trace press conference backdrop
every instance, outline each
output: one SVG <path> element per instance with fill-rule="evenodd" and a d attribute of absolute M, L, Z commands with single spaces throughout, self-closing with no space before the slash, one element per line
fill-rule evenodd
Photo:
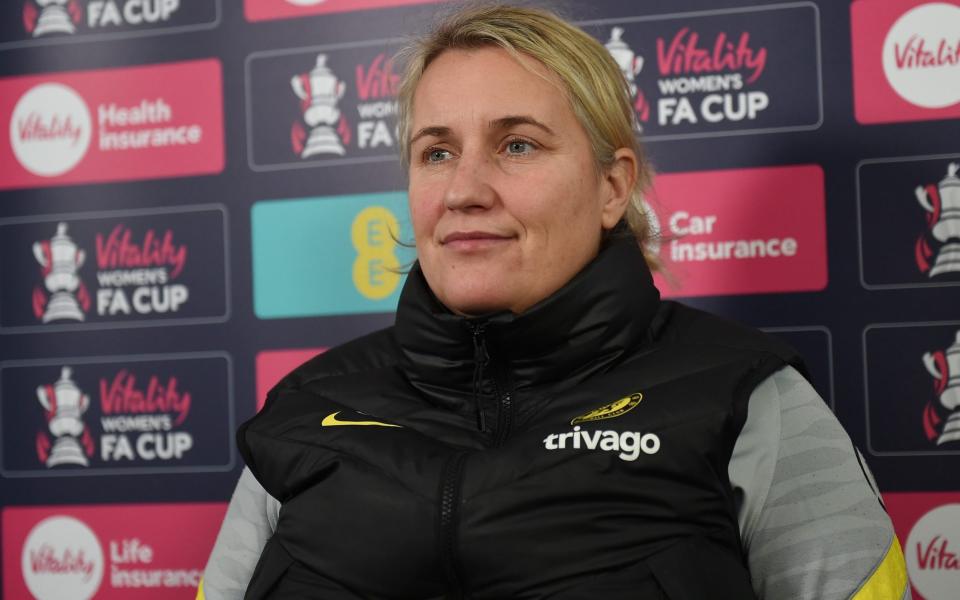
<path fill-rule="evenodd" d="M 455 3 L 419 0 L 10 0 L 0 7 L 0 196 L 0 489 L 3 597 L 50 599 L 66 588 L 74 598 L 191 598 L 242 464 L 232 440 L 237 425 L 254 414 L 277 378 L 315 353 L 390 324 L 404 277 L 393 271 L 414 256 L 393 238 L 410 239 L 403 170 L 397 160 L 396 101 L 399 68 L 391 58 L 406 36 L 425 29 L 436 13 Z M 659 176 L 647 204 L 664 237 L 657 246 L 674 279 L 657 278 L 662 294 L 764 328 L 804 352 L 819 391 L 834 409 L 874 471 L 904 547 L 916 598 L 953 600 L 960 585 L 960 12 L 959 1 L 882 0 L 779 2 L 736 0 L 568 1 L 558 8 L 608 47 L 629 81 L 638 122 Z"/>

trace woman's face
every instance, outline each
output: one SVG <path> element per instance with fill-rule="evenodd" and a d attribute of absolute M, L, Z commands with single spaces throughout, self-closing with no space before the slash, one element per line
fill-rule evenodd
<path fill-rule="evenodd" d="M 597 254 L 603 228 L 612 228 L 623 214 L 634 177 L 635 159 L 630 150 L 620 149 L 613 168 L 598 174 L 587 134 L 569 106 L 558 78 L 536 59 L 521 55 L 524 66 L 500 47 L 471 50 L 447 50 L 435 59 L 424 73 L 414 94 L 411 126 L 409 202 L 419 261 L 429 286 L 441 302 L 451 310 L 464 314 L 478 314 L 505 309 L 520 313 L 560 288 Z"/>

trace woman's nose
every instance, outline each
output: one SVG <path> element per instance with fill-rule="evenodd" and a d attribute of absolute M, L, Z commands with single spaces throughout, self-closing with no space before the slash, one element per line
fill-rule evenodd
<path fill-rule="evenodd" d="M 456 161 L 448 180 L 444 195 L 444 203 L 447 209 L 454 210 L 487 209 L 493 205 L 496 199 L 496 193 L 492 183 L 491 176 L 492 166 L 488 157 L 480 156 L 473 152 L 464 152 Z"/>

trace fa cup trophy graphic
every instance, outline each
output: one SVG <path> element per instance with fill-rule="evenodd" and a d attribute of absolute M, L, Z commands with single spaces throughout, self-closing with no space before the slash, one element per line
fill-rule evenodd
<path fill-rule="evenodd" d="M 918 202 L 927 212 L 927 220 L 932 236 L 942 244 L 931 268 L 927 260 L 932 254 L 924 235 L 918 239 L 916 253 L 918 265 L 923 272 L 929 269 L 928 276 L 933 277 L 943 273 L 960 272 L 960 179 L 956 176 L 960 167 L 960 163 L 949 163 L 947 175 L 937 185 L 917 186 L 915 193 Z"/>
<path fill-rule="evenodd" d="M 73 464 L 85 466 L 89 464 L 80 439 L 84 435 L 85 427 L 82 416 L 90 406 L 90 397 L 82 392 L 71 378 L 72 372 L 71 367 L 63 366 L 60 378 L 52 385 L 38 386 L 36 392 L 38 400 L 46 411 L 49 431 L 54 436 L 54 442 L 45 459 L 46 466 L 51 467 L 62 464 Z"/>
<path fill-rule="evenodd" d="M 928 352 L 923 355 L 923 361 L 928 371 L 936 380 L 935 387 L 941 404 L 949 413 L 937 440 L 937 445 L 952 442 L 960 441 L 960 332 L 958 330 L 954 344 L 944 351 Z M 933 406 L 928 406 L 924 414 L 924 423 L 927 430 L 928 437 L 936 437 L 936 427 L 942 419 L 934 412 Z"/>
<path fill-rule="evenodd" d="M 81 294 L 85 296 L 85 290 L 77 274 L 85 259 L 85 254 L 70 237 L 67 233 L 67 224 L 61 221 L 57 226 L 56 234 L 48 241 L 35 242 L 33 246 L 34 257 L 41 266 L 46 289 L 52 294 L 43 311 L 42 291 L 35 291 L 35 311 L 42 312 L 42 323 L 66 319 L 84 321 L 84 313 L 73 293 L 80 289 Z"/>
<path fill-rule="evenodd" d="M 345 151 L 341 140 L 334 127 L 340 120 L 341 114 L 336 105 L 345 93 L 346 83 L 338 78 L 326 65 L 327 55 L 320 53 L 317 57 L 315 66 L 310 72 L 293 76 L 291 83 L 292 90 L 301 100 L 304 121 L 310 129 L 308 138 L 300 154 L 302 159 L 319 154 L 331 154 L 344 155 Z"/>
<path fill-rule="evenodd" d="M 40 9 L 32 33 L 33 37 L 38 37 L 52 33 L 60 33 L 73 34 L 75 30 L 74 23 L 68 11 L 68 7 L 71 0 L 35 0 Z M 34 10 L 31 5 L 30 8 L 25 10 L 25 20 L 28 13 Z M 73 10 L 80 10 L 75 6 L 69 6 Z"/>
<path fill-rule="evenodd" d="M 637 76 L 642 70 L 644 63 L 643 57 L 636 54 L 622 38 L 625 29 L 613 26 L 609 41 L 604 45 L 619 66 L 622 73 L 627 82 L 631 96 L 635 103 L 635 108 L 640 121 L 646 122 L 649 118 L 649 106 L 642 91 L 638 89 L 635 81 Z"/>

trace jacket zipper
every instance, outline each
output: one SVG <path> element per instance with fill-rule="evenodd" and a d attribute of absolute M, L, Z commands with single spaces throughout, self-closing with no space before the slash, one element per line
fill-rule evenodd
<path fill-rule="evenodd" d="M 444 572 L 449 588 L 445 597 L 449 600 L 462 600 L 464 596 L 460 573 L 458 554 L 458 537 L 460 494 L 460 487 L 466 452 L 460 452 L 453 455 L 444 465 L 441 474 L 440 496 L 439 533 L 440 557 Z"/>
<path fill-rule="evenodd" d="M 497 420 L 495 429 L 493 433 L 493 442 L 495 447 L 502 446 L 509 434 L 513 424 L 513 399 L 509 389 L 505 390 L 501 383 L 506 380 L 499 362 L 495 362 L 492 380 L 497 404 Z M 476 325 L 468 324 L 471 330 L 474 349 L 474 400 L 478 415 L 478 427 L 482 433 L 485 429 L 485 419 L 480 400 L 480 389 L 483 379 L 484 371 L 492 362 L 487 349 L 486 340 L 484 336 L 484 323 Z"/>
<path fill-rule="evenodd" d="M 481 433 L 485 431 L 485 418 L 481 403 L 481 390 L 483 379 L 483 373 L 489 361 L 485 340 L 483 336 L 484 328 L 484 324 L 473 325 L 468 323 L 468 327 L 471 329 L 474 352 L 473 393 L 473 400 L 477 416 L 477 425 L 478 429 Z"/>

